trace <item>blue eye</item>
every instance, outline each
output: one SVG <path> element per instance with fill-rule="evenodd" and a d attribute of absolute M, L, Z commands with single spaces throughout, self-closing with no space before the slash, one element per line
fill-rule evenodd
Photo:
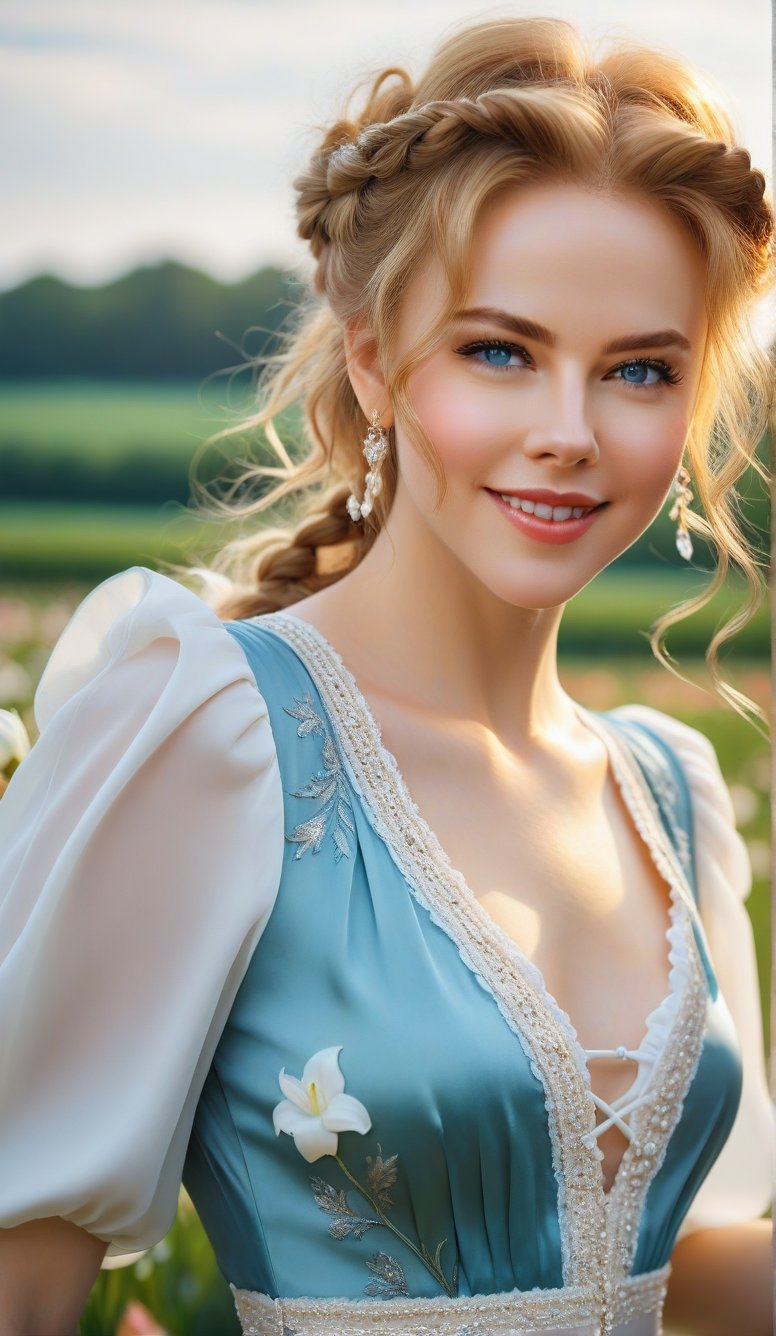
<path fill-rule="evenodd" d="M 627 363 L 623 363 L 613 369 L 611 374 L 615 376 L 622 372 L 621 378 L 623 384 L 637 387 L 650 387 L 660 384 L 677 384 L 682 379 L 663 361 L 648 359 L 639 359 Z M 654 378 L 648 380 L 649 372 L 654 373 Z"/>
<path fill-rule="evenodd" d="M 642 363 L 631 363 L 619 369 L 623 372 L 623 379 L 631 383 L 637 384 L 656 383 L 655 380 L 648 382 L 647 377 L 650 372 L 655 372 L 656 368 L 648 366 Z"/>
<path fill-rule="evenodd" d="M 528 359 L 528 354 L 517 345 L 505 341 L 495 340 L 479 340 L 456 350 L 461 356 L 475 359 L 482 364 L 495 369 L 504 369 L 524 365 Z M 514 357 L 522 358 L 522 362 L 513 361 Z"/>
<path fill-rule="evenodd" d="M 512 350 L 506 347 L 498 345 L 491 345 L 489 346 L 484 346 L 481 350 L 483 357 L 490 365 L 501 366 L 508 365 L 512 356 Z"/>

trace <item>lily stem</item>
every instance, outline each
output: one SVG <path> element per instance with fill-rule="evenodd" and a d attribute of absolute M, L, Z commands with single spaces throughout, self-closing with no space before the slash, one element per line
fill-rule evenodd
<path fill-rule="evenodd" d="M 442 1271 L 424 1256 L 410 1239 L 389 1220 L 369 1192 L 350 1172 L 338 1154 L 334 1158 L 349 1181 L 367 1200 L 384 1225 L 409 1248 L 442 1286 L 449 1297 L 453 1297 L 453 1292 Z"/>

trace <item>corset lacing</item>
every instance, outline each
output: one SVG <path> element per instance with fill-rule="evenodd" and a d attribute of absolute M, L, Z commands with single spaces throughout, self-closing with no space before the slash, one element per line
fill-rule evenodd
<path fill-rule="evenodd" d="M 620 1044 L 615 1048 L 583 1050 L 587 1059 L 604 1058 L 616 1058 L 622 1061 L 630 1060 L 639 1064 L 639 1073 L 630 1087 L 611 1103 L 593 1091 L 588 1091 L 588 1097 L 606 1117 L 595 1127 L 594 1131 L 583 1134 L 580 1139 L 588 1147 L 592 1147 L 600 1136 L 612 1126 L 616 1126 L 629 1141 L 633 1141 L 633 1132 L 626 1119 L 635 1109 L 652 1100 L 653 1092 L 648 1088 L 638 1093 L 633 1093 L 641 1083 L 640 1079 L 642 1064 L 647 1063 L 653 1065 L 652 1057 L 639 1050 L 630 1050 Z M 603 1159 L 603 1151 L 598 1147 L 599 1156 Z"/>

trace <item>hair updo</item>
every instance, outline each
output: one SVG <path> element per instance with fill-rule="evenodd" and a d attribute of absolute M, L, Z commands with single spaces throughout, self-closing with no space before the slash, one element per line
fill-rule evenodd
<path fill-rule="evenodd" d="M 434 472 L 443 496 L 444 471 L 407 398 L 407 382 L 418 363 L 431 352 L 450 313 L 463 302 L 473 230 L 483 206 L 501 189 L 552 179 L 644 194 L 677 218 L 700 249 L 706 266 L 709 336 L 686 453 L 701 513 L 690 511 L 689 526 L 714 544 L 718 564 L 710 587 L 657 621 L 650 637 L 654 654 L 673 672 L 659 641 L 670 625 L 704 606 L 723 584 L 732 560 L 745 572 L 747 605 L 717 632 L 706 654 L 715 689 L 737 709 L 750 701 L 718 677 L 717 648 L 753 616 L 764 594 L 759 565 L 737 523 L 735 482 L 750 464 L 767 481 L 767 471 L 754 453 L 767 425 L 772 380 L 770 363 L 750 328 L 753 306 L 773 283 L 773 216 L 762 175 L 736 140 L 721 100 L 684 61 L 635 43 L 617 43 L 596 60 L 581 33 L 562 19 L 513 19 L 487 22 L 464 29 L 440 47 L 415 85 L 402 69 L 385 69 L 366 90 L 361 106 L 331 126 L 296 181 L 298 234 L 308 242 L 315 261 L 314 294 L 260 382 L 261 409 L 219 437 L 262 427 L 279 460 L 279 468 L 252 463 L 232 489 L 273 477 L 276 485 L 243 505 L 207 499 L 206 514 L 248 518 L 289 497 L 296 503 L 287 524 L 265 525 L 226 544 L 207 567 L 178 568 L 211 584 L 218 615 L 232 619 L 283 608 L 335 581 L 359 564 L 386 520 L 395 493 L 396 461 L 391 448 L 382 469 L 383 488 L 367 521 L 355 525 L 346 509 L 347 494 L 364 490 L 362 443 L 367 425 L 347 376 L 343 331 L 347 321 L 361 316 L 383 354 L 391 348 L 404 291 L 430 255 L 441 258 L 449 282 L 449 302 L 423 343 L 390 371 L 390 398 Z M 273 420 L 293 403 L 302 407 L 306 453 L 294 462 L 283 446 Z"/>

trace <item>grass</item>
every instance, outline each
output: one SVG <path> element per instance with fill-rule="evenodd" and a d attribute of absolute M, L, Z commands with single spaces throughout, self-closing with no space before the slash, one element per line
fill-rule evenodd
<path fill-rule="evenodd" d="M 201 543 L 212 549 L 221 545 L 226 526 L 203 521 L 174 503 L 158 508 L 93 505 L 17 504 L 0 506 L 0 580 L 3 584 L 40 580 L 49 584 L 57 569 L 86 582 L 95 582 L 132 564 L 152 565 L 166 560 L 181 561 Z"/>
<path fill-rule="evenodd" d="M 50 454 L 76 452 L 98 463 L 128 448 L 149 452 L 171 452 L 187 459 L 201 441 L 231 421 L 227 409 L 242 411 L 246 401 L 243 393 L 230 394 L 224 378 L 206 384 L 161 382 L 45 381 L 0 383 L 0 455 L 5 447 L 18 445 Z"/>

